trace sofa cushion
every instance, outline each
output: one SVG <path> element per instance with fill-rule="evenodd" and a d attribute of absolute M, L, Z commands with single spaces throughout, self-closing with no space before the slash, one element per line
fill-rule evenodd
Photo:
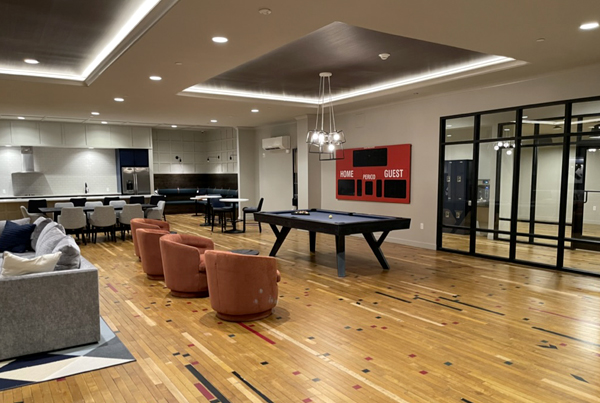
<path fill-rule="evenodd" d="M 36 245 L 43 229 L 49 224 L 54 223 L 52 222 L 54 221 L 49 218 L 45 217 L 40 217 L 34 222 L 35 228 L 31 236 L 31 248 L 36 251 Z"/>
<path fill-rule="evenodd" d="M 56 265 L 55 271 L 75 269 L 79 268 L 81 264 L 81 259 L 80 250 L 74 239 L 70 236 L 63 236 L 63 237 L 54 248 L 52 253 L 61 252 L 61 256 Z"/>
<path fill-rule="evenodd" d="M 30 219 L 28 218 L 24 218 L 20 219 L 14 220 L 9 220 L 16 224 L 21 225 L 30 224 Z M 0 221 L 0 234 L 2 233 L 7 222 L 8 221 L 2 220 L 4 221 Z"/>
<path fill-rule="evenodd" d="M 52 253 L 57 245 L 62 239 L 67 237 L 60 229 L 55 226 L 51 227 L 48 224 L 49 229 L 44 229 L 38 240 L 36 247 L 36 256 L 40 256 L 46 254 Z"/>
<path fill-rule="evenodd" d="M 8 277 L 36 273 L 49 272 L 54 271 L 56 265 L 61 255 L 61 252 L 35 257 L 30 259 L 15 255 L 9 252 L 4 252 L 3 256 L 2 265 L 1 276 Z"/>
<path fill-rule="evenodd" d="M 21 225 L 8 221 L 5 226 L 0 236 L 0 252 L 6 251 L 19 253 L 24 252 L 30 247 L 30 237 L 36 225 L 31 224 Z"/>
<path fill-rule="evenodd" d="M 66 233 L 63 226 L 53 221 L 46 224 L 44 228 L 42 228 L 36 243 L 36 252 L 44 244 L 48 241 L 48 236 L 52 229 L 56 229 L 64 234 Z M 55 245 L 55 243 L 46 247 L 43 252 L 36 254 L 39 255 L 49 253 Z"/>

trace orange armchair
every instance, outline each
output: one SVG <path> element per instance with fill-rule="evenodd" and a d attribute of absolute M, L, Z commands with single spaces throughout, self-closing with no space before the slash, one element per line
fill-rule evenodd
<path fill-rule="evenodd" d="M 278 295 L 278 287 L 277 283 L 280 279 L 280 274 L 277 268 L 276 259 L 272 257 L 253 256 L 220 251 L 206 251 L 206 269 L 211 305 L 216 312 L 217 317 L 224 320 L 236 322 L 258 320 L 269 316 L 277 303 Z"/>
<path fill-rule="evenodd" d="M 204 237 L 187 234 L 171 234 L 160 237 L 160 246 L 162 258 L 162 262 L 166 286 L 170 289 L 173 296 L 186 298 L 195 297 L 204 297 L 208 296 L 208 288 L 206 276 L 205 252 L 214 249 L 214 244 L 212 240 Z"/>
<path fill-rule="evenodd" d="M 161 229 L 166 231 L 170 231 L 170 226 L 168 222 L 159 220 L 141 218 L 137 218 L 130 221 L 132 239 L 134 244 L 135 254 L 141 260 L 140 250 L 136 238 L 136 230 L 140 228 L 157 229 Z"/>
<path fill-rule="evenodd" d="M 136 237 L 139 247 L 141 259 L 142 267 L 148 278 L 154 280 L 160 280 L 164 279 L 163 265 L 162 262 L 160 245 L 159 241 L 161 237 L 170 233 L 171 232 L 159 229 L 138 228 L 136 231 Z"/>

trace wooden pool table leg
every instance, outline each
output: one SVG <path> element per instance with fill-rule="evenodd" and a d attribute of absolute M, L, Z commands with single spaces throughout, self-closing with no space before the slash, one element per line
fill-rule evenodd
<path fill-rule="evenodd" d="M 338 277 L 345 277 L 345 236 L 341 235 L 336 237 L 336 249 L 337 263 Z"/>
<path fill-rule="evenodd" d="M 310 250 L 311 252 L 315 252 L 316 250 L 316 232 L 314 231 L 309 231 L 310 246 Z"/>
<path fill-rule="evenodd" d="M 364 237 L 368 243 L 383 269 L 389 270 L 389 265 L 383 253 L 380 248 L 381 245 L 389 233 L 389 231 L 385 231 L 377 241 L 372 233 L 363 233 Z"/>
<path fill-rule="evenodd" d="M 269 256 L 275 256 L 291 229 L 290 227 L 282 227 L 280 231 L 275 225 L 271 224 L 270 225 L 273 231 L 277 238 L 275 244 L 274 244 L 270 253 Z"/>

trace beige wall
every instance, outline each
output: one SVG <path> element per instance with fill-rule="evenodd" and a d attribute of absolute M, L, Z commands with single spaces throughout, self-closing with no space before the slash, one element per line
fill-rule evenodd
<path fill-rule="evenodd" d="M 256 144 L 256 133 L 254 129 L 238 129 L 238 162 L 239 166 L 238 183 L 239 197 L 249 199 L 248 202 L 240 203 L 240 209 L 247 206 L 257 206 L 260 197 L 258 195 L 259 187 L 257 166 L 258 152 L 255 148 Z"/>
<path fill-rule="evenodd" d="M 411 230 L 393 232 L 387 237 L 388 241 L 428 248 L 435 248 L 437 210 L 439 119 L 443 116 L 559 100 L 600 95 L 600 66 L 592 66 L 580 69 L 497 86 L 420 98 L 412 101 L 384 105 L 363 110 L 336 114 L 337 127 L 345 131 L 347 140 L 346 148 L 412 143 L 412 172 L 411 203 L 407 205 L 386 203 L 339 201 L 335 199 L 335 162 L 321 162 L 321 208 L 408 217 L 412 219 Z M 260 156 L 260 193 L 269 195 L 269 203 L 266 209 L 289 208 L 291 189 L 291 158 L 269 156 L 268 160 Z M 258 128 L 259 138 L 271 135 L 273 128 Z"/>

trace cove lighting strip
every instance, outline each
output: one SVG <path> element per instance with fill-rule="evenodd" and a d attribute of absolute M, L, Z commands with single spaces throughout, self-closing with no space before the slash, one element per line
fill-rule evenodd
<path fill-rule="evenodd" d="M 331 101 L 333 102 L 364 95 L 405 86 L 412 84 L 449 76 L 509 62 L 515 61 L 516 59 L 498 56 L 488 58 L 472 63 L 442 70 L 437 72 L 419 75 L 408 79 L 404 79 L 349 92 L 332 97 Z M 304 98 L 281 95 L 259 93 L 255 92 L 220 89 L 216 89 L 200 85 L 196 85 L 183 90 L 183 93 L 189 93 L 206 94 L 250 98 L 298 103 L 311 104 L 315 105 L 319 104 L 319 98 Z"/>
<path fill-rule="evenodd" d="M 91 73 L 95 70 L 126 37 L 161 0 L 146 0 L 140 6 L 132 15 L 127 22 L 123 25 L 102 50 L 85 69 L 82 74 L 66 74 L 38 71 L 34 71 L 22 69 L 12 69 L 0 68 L 0 74 L 36 77 L 56 79 L 76 81 L 82 82 L 86 80 Z"/>

